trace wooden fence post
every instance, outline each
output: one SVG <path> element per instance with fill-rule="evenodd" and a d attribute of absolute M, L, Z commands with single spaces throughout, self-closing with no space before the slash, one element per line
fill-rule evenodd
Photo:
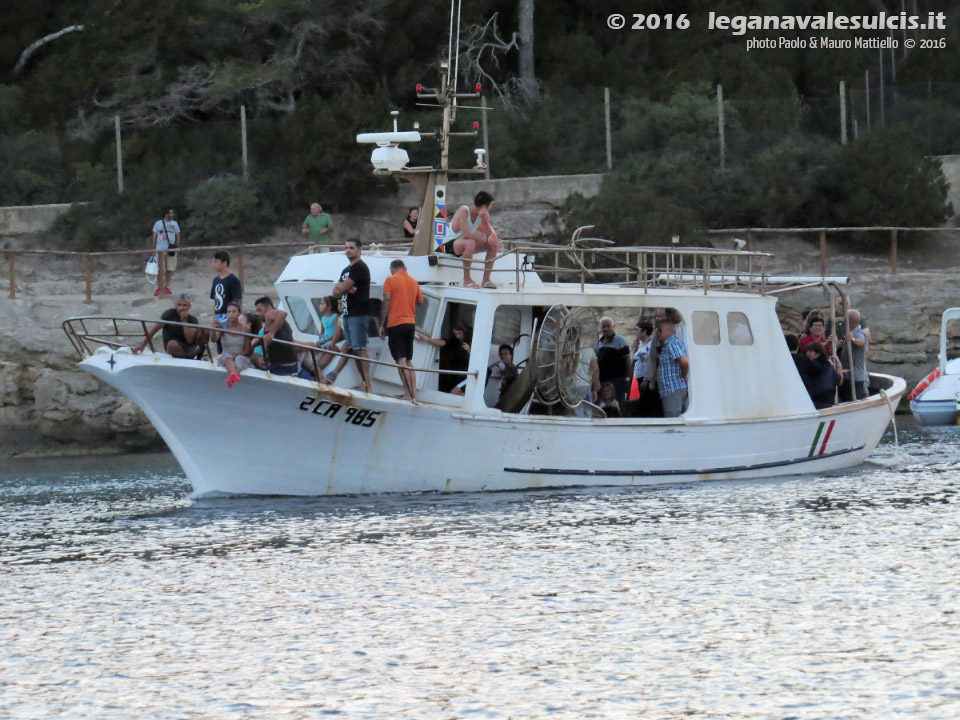
<path fill-rule="evenodd" d="M 891 229 L 890 261 L 891 274 L 897 274 L 898 268 L 898 229 Z"/>
<path fill-rule="evenodd" d="M 821 229 L 820 236 L 820 259 L 821 277 L 826 277 L 827 259 L 827 254 L 826 231 Z"/>
<path fill-rule="evenodd" d="M 10 251 L 6 252 L 8 262 L 9 280 L 9 297 L 14 300 L 16 296 L 15 273 L 15 253 Z"/>
<path fill-rule="evenodd" d="M 85 304 L 92 304 L 92 290 L 93 270 L 92 266 L 93 262 L 92 256 L 89 252 L 84 255 L 84 268 L 86 292 Z"/>
<path fill-rule="evenodd" d="M 605 120 L 606 161 L 608 171 L 612 171 L 612 148 L 611 125 L 610 98 L 610 91 L 609 87 L 604 87 L 604 94 Z"/>

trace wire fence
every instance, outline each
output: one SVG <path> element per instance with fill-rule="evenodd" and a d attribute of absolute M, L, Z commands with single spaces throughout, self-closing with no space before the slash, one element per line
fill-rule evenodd
<path fill-rule="evenodd" d="M 78 252 L 47 250 L 3 250 L 6 279 L 0 271 L 0 282 L 8 285 L 8 298 L 15 299 L 20 295 L 74 295 L 77 287 L 83 287 L 85 304 L 93 304 L 95 296 L 121 295 L 132 292 L 146 295 L 141 274 L 145 259 L 155 254 L 155 250 L 129 250 L 98 252 Z M 823 277 L 831 275 L 831 255 L 828 244 L 828 236 L 885 233 L 888 238 L 888 265 L 890 274 L 895 275 L 899 269 L 900 242 L 907 233 L 945 233 L 960 236 L 960 228 L 916 228 L 883 226 L 879 227 L 771 228 L 728 228 L 709 230 L 707 235 L 714 238 L 734 239 L 734 248 L 750 252 L 763 251 L 763 239 L 768 237 L 814 235 L 819 239 L 818 267 L 811 266 L 808 272 Z M 293 254 L 300 252 L 342 251 L 343 245 L 318 246 L 308 242 L 244 244 L 193 247 L 176 251 L 188 266 L 200 257 L 208 257 L 216 250 L 227 250 L 232 256 L 232 267 L 244 287 L 249 263 L 254 262 L 258 276 L 273 272 L 275 277 Z M 545 280 L 559 281 L 570 268 L 559 267 L 561 254 L 570 250 L 570 246 L 546 244 L 531 236 L 505 237 L 504 253 L 526 248 L 541 260 L 532 267 Z M 617 282 L 620 274 L 628 281 L 637 268 L 621 262 L 615 263 L 606 282 Z M 410 246 L 405 243 L 374 244 L 369 251 L 394 250 L 407 251 Z M 127 275 L 124 282 L 109 282 L 119 269 Z M 61 282 L 73 278 L 78 284 Z M 670 248 L 665 246 L 664 253 L 670 253 Z M 623 253 L 637 252 L 626 248 Z M 607 271 L 596 270 L 600 275 Z"/>

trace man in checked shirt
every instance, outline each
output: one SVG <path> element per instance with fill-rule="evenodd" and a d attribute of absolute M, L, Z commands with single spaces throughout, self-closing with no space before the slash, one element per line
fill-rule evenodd
<path fill-rule="evenodd" d="M 679 417 L 685 409 L 688 393 L 687 379 L 690 366 L 684 342 L 676 334 L 676 325 L 670 318 L 658 319 L 659 336 L 663 343 L 660 353 L 657 374 L 657 383 L 664 411 L 664 417 Z"/>

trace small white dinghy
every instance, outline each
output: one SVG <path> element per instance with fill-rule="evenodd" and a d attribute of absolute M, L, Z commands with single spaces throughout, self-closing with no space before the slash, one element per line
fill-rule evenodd
<path fill-rule="evenodd" d="M 916 386 L 909 396 L 910 408 L 915 418 L 923 425 L 952 425 L 957 423 L 960 412 L 960 357 L 947 361 L 947 325 L 950 320 L 960 318 L 960 307 L 953 307 L 945 310 L 942 316 L 940 336 L 939 365 Z"/>

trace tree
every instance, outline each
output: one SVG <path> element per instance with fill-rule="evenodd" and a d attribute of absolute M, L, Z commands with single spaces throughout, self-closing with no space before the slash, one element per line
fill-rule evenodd
<path fill-rule="evenodd" d="M 926 154 L 928 149 L 922 138 L 903 126 L 877 128 L 856 142 L 843 147 L 818 171 L 806 213 L 809 221 L 817 225 L 856 226 L 936 226 L 942 224 L 952 212 L 947 199 L 947 184 L 939 160 Z"/>

